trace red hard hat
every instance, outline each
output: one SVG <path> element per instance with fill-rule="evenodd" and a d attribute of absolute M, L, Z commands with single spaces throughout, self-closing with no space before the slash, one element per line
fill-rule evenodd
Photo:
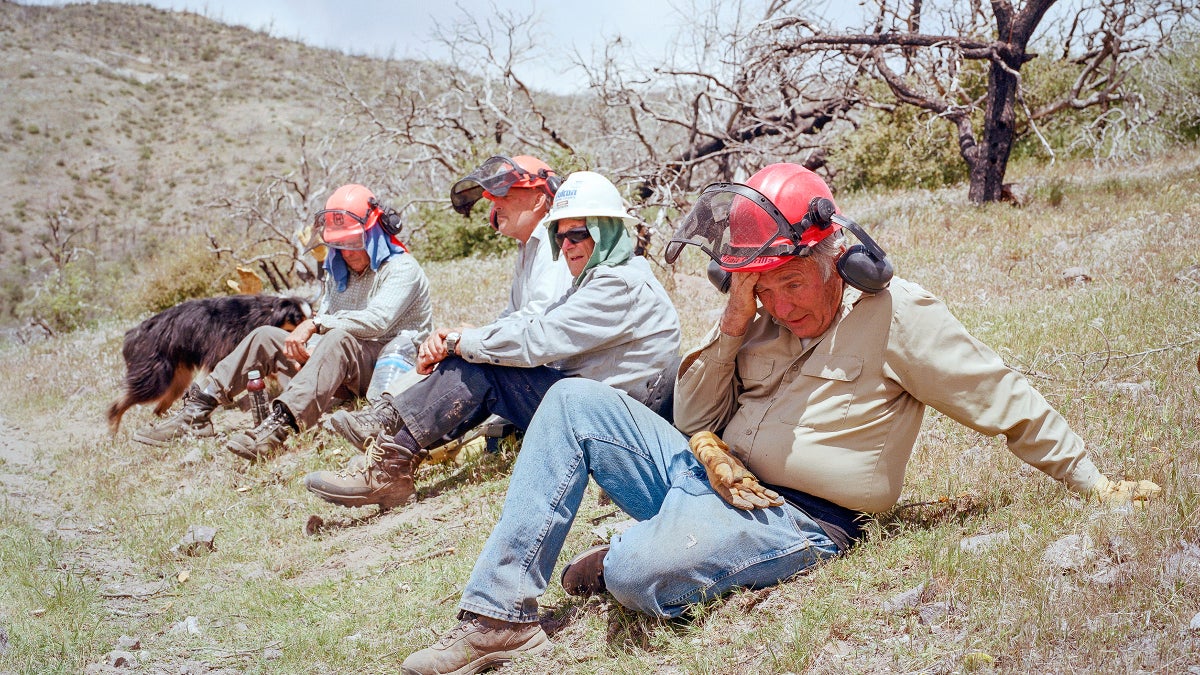
<path fill-rule="evenodd" d="M 353 249 L 362 249 L 365 245 L 366 232 L 376 225 L 381 214 L 373 193 L 364 186 L 357 184 L 348 184 L 340 187 L 327 199 L 324 209 L 316 214 L 314 219 L 313 230 L 321 242 L 334 248 Z"/>
<path fill-rule="evenodd" d="M 744 185 L 755 189 L 770 201 L 790 223 L 797 224 L 803 221 L 812 198 L 821 197 L 832 200 L 832 194 L 825 182 L 815 173 L 800 165 L 789 163 L 778 163 L 765 166 L 748 179 Z M 729 216 L 730 244 L 736 247 L 753 247 L 776 235 L 778 226 L 768 213 L 750 202 L 742 201 L 734 204 Z M 761 256 L 750 264 L 727 270 L 739 272 L 763 272 L 781 266 L 793 256 Z M 823 229 L 809 226 L 802 234 L 799 244 L 810 247 L 836 231 L 836 227 Z M 785 244 L 791 240 L 779 236 L 774 243 Z"/>

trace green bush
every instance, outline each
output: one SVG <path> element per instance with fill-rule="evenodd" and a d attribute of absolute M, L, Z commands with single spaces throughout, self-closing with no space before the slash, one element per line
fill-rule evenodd
<path fill-rule="evenodd" d="M 159 312 L 189 299 L 230 294 L 230 290 L 224 281 L 235 277 L 235 264 L 227 258 L 221 261 L 211 252 L 207 241 L 199 236 L 184 239 L 173 238 L 159 245 L 151 245 L 155 250 L 155 256 L 141 256 L 141 260 L 153 260 L 153 267 L 136 270 L 134 290 L 124 298 L 124 314 L 130 316 Z"/>
<path fill-rule="evenodd" d="M 868 110 L 858 129 L 839 138 L 830 154 L 836 163 L 835 186 L 842 190 L 858 190 L 875 187 L 886 188 L 934 188 L 966 180 L 967 167 L 958 150 L 957 141 L 950 124 L 943 120 L 932 118 L 924 111 L 910 105 L 898 105 L 894 111 Z"/>
<path fill-rule="evenodd" d="M 419 207 L 415 216 L 408 218 L 404 237 L 408 237 L 407 242 L 419 259 L 435 261 L 451 260 L 465 257 L 493 255 L 508 251 L 515 247 L 515 240 L 499 234 L 486 224 L 490 202 L 481 199 L 476 205 L 469 218 L 464 218 L 452 211 L 431 205 L 423 205 Z"/>
<path fill-rule="evenodd" d="M 100 269 L 91 257 L 70 262 L 51 272 L 22 293 L 24 297 L 17 306 L 16 313 L 18 317 L 39 320 L 57 332 L 68 332 L 93 325 L 99 318 L 109 315 L 113 309 L 112 305 L 119 279 L 112 268 Z"/>

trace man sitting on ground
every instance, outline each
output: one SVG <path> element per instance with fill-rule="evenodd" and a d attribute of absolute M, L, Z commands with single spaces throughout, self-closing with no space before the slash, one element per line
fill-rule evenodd
<path fill-rule="evenodd" d="M 546 391 L 556 382 L 567 377 L 589 378 L 619 389 L 639 401 L 650 402 L 660 414 L 670 417 L 670 397 L 661 394 L 670 390 L 680 339 L 680 325 L 676 310 L 644 258 L 632 256 L 633 239 L 626 225 L 637 221 L 627 214 L 617 188 L 600 174 L 579 171 L 570 175 L 559 190 L 546 222 L 575 280 L 571 290 L 542 314 L 515 313 L 481 328 L 463 328 L 430 337 L 418 352 L 418 370 L 433 374 L 396 396 L 363 427 L 373 430 L 375 421 L 383 416 L 383 431 L 362 441 L 368 452 L 368 462 L 354 461 L 343 472 L 314 472 L 305 478 L 306 487 L 323 499 L 346 506 L 380 505 L 383 509 L 405 504 L 415 497 L 413 473 L 430 448 L 445 439 L 459 436 L 494 412 L 524 431 Z"/>
<path fill-rule="evenodd" d="M 791 163 L 764 167 L 743 185 L 720 183 L 707 188 L 668 249 L 671 260 L 683 243 L 698 244 L 733 277 L 724 314 L 700 347 L 684 357 L 676 382 L 675 427 L 622 394 L 582 379 L 563 380 L 550 389 L 530 426 L 512 474 L 502 514 L 478 559 L 460 600 L 459 624 L 434 645 L 410 655 L 401 666 L 405 674 L 471 673 L 550 646 L 538 620 L 538 597 L 544 592 L 591 477 L 637 523 L 605 545 L 586 550 L 567 565 L 560 581 L 568 594 L 583 596 L 607 591 L 623 606 L 658 617 L 671 617 L 737 587 L 759 588 L 773 585 L 844 551 L 861 537 L 866 514 L 884 511 L 895 505 L 927 404 L 982 433 L 1004 435 L 1012 453 L 1083 495 L 1111 503 L 1150 498 L 1159 488 L 1148 481 L 1109 482 L 1086 455 L 1083 442 L 1028 381 L 967 332 L 943 304 L 918 285 L 883 274 L 878 259 L 844 248 L 838 226 L 825 221 L 835 208 L 828 188 L 814 173 Z"/>
<path fill-rule="evenodd" d="M 271 414 L 251 431 L 237 433 L 226 442 L 227 450 L 252 461 L 279 449 L 290 433 L 314 424 L 343 391 L 358 397 L 366 393 L 377 357 L 386 343 L 407 331 L 415 341 L 423 341 L 433 326 L 428 280 L 420 266 L 393 234 L 384 231 L 383 218 L 398 218 L 394 212 L 385 211 L 367 188 L 354 183 L 337 188 L 316 217 L 314 232 L 330 250 L 325 259 L 325 290 L 318 313 L 289 332 L 269 325 L 253 331 L 213 369 L 201 385 L 193 384 L 185 395 L 184 406 L 175 416 L 134 436 L 135 441 L 161 446 L 185 435 L 213 436 L 210 416 L 217 406 L 231 401 L 246 388 L 248 372 L 256 370 L 265 376 L 278 372 L 292 377 L 273 404 Z"/>

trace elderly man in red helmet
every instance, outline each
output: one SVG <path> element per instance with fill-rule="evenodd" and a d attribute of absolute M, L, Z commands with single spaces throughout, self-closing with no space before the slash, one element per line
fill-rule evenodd
<path fill-rule="evenodd" d="M 769 587 L 849 548 L 861 537 L 865 516 L 894 506 L 927 404 L 981 432 L 1006 436 L 1010 451 L 1080 494 L 1108 503 L 1147 499 L 1159 490 L 1149 481 L 1109 482 L 1086 456 L 1083 443 L 1024 377 L 1005 366 L 995 353 L 972 337 L 940 301 L 915 284 L 892 278 L 885 254 L 851 221 L 837 213 L 827 186 L 814 174 L 795 164 L 774 164 L 756 173 L 744 184 L 715 184 L 706 189 L 666 250 L 671 263 L 686 243 L 701 247 L 731 278 L 724 315 L 698 348 L 683 358 L 676 383 L 675 426 L 587 380 L 563 380 L 550 389 L 530 426 L 512 475 L 503 511 L 462 593 L 458 626 L 433 645 L 406 658 L 403 673 L 470 673 L 549 646 L 538 621 L 538 597 L 546 587 L 590 477 L 637 523 L 606 545 L 585 550 L 565 566 L 560 581 L 568 594 L 583 596 L 607 591 L 624 606 L 658 617 L 676 617 L 688 607 L 739 587 Z M 842 226 L 858 234 L 866 247 L 844 248 Z"/>
<path fill-rule="evenodd" d="M 214 432 L 210 417 L 217 406 L 229 402 L 246 388 L 247 374 L 255 369 L 265 376 L 279 372 L 291 377 L 286 387 L 273 402 L 271 415 L 254 428 L 234 435 L 226 443 L 227 450 L 252 461 L 278 450 L 291 432 L 313 425 L 343 392 L 363 396 L 368 389 L 376 360 L 385 345 L 396 338 L 421 343 L 432 331 L 432 311 L 428 281 L 419 264 L 399 240 L 399 215 L 383 208 L 370 190 L 355 183 L 337 188 L 314 220 L 312 245 L 325 245 L 329 250 L 323 264 L 327 273 L 321 305 L 313 318 L 304 321 L 291 331 L 266 325 L 253 331 L 199 385 L 193 384 L 185 395 L 184 406 L 175 416 L 134 436 L 136 441 L 161 446 L 186 435 L 211 436 Z"/>

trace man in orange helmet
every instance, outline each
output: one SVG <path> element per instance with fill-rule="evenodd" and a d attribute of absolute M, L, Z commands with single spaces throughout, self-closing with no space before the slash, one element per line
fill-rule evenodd
<path fill-rule="evenodd" d="M 394 339 L 407 339 L 417 345 L 432 332 L 432 311 L 428 281 L 419 264 L 397 237 L 400 226 L 398 214 L 382 207 L 371 191 L 361 185 L 349 184 L 336 189 L 314 220 L 312 245 L 325 245 L 329 250 L 323 263 L 326 273 L 322 303 L 315 316 L 302 322 L 291 332 L 268 325 L 252 331 L 199 385 L 193 384 L 185 394 L 183 408 L 169 420 L 134 435 L 136 441 L 161 446 L 186 435 L 211 436 L 215 434 L 210 417 L 217 406 L 229 402 L 245 389 L 248 373 L 256 369 L 264 376 L 280 372 L 291 377 L 286 387 L 273 402 L 270 416 L 252 430 L 236 433 L 226 443 L 227 450 L 252 461 L 280 449 L 288 434 L 313 424 L 343 391 L 360 397 L 367 391 L 377 357 L 385 345 Z"/>
<path fill-rule="evenodd" d="M 1082 441 L 1024 377 L 1008 368 L 994 352 L 971 336 L 942 303 L 916 284 L 893 278 L 884 253 L 851 221 L 838 214 L 827 186 L 818 176 L 796 164 L 774 164 L 759 171 L 744 184 L 722 183 L 708 186 L 666 249 L 672 263 L 684 244 L 700 246 L 731 279 L 725 312 L 701 345 L 683 358 L 676 382 L 675 427 L 645 408 L 592 381 L 563 379 L 548 391 L 531 423 L 511 477 L 503 511 L 466 584 L 459 605 L 461 623 L 432 646 L 410 655 L 402 664 L 404 674 L 470 673 L 548 648 L 548 639 L 538 622 L 538 597 L 545 591 L 590 479 L 595 481 L 621 509 L 639 522 L 605 545 L 587 549 L 566 565 L 560 579 L 566 593 L 579 596 L 608 592 L 623 606 L 659 617 L 677 617 L 688 607 L 739 587 L 770 587 L 848 549 L 861 538 L 866 515 L 894 507 L 927 404 L 981 432 L 1004 436 L 1012 453 L 1087 498 L 1113 504 L 1149 499 L 1160 489 L 1149 481 L 1109 481 L 1088 458 Z M 864 243 L 846 250 L 840 233 L 845 226 Z"/>

